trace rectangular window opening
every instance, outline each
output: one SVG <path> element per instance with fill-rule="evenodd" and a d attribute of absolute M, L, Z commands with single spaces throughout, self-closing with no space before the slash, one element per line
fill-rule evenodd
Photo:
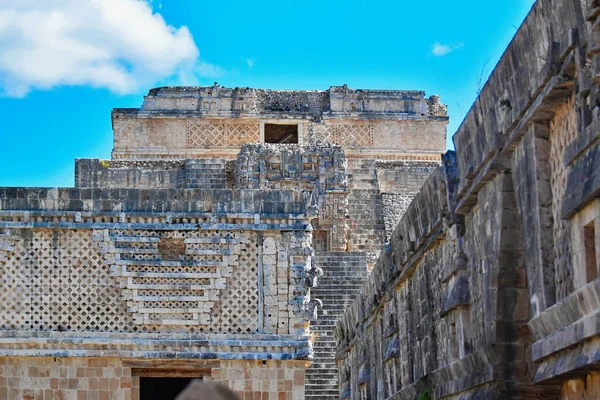
<path fill-rule="evenodd" d="M 591 223 L 584 227 L 584 243 L 586 275 L 587 281 L 588 283 L 598 278 L 597 260 L 596 247 L 595 245 L 596 239 L 596 234 L 595 230 L 594 221 L 591 222 Z"/>
<path fill-rule="evenodd" d="M 187 377 L 139 377 L 140 385 L 140 400 L 175 400 L 180 393 L 186 388 L 193 378 Z"/>
<path fill-rule="evenodd" d="M 282 144 L 298 144 L 298 125 L 296 124 L 287 125 L 281 124 L 264 124 L 264 139 L 265 143 Z"/>

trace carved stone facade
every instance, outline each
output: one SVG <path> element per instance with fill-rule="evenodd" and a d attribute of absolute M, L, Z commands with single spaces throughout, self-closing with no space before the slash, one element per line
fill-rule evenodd
<path fill-rule="evenodd" d="M 446 110 L 437 97 L 414 91 L 354 90 L 344 85 L 324 91 L 278 91 L 220 86 L 152 88 L 140 109 L 117 109 L 112 113 L 115 136 L 113 160 L 76 160 L 76 188 L 0 188 L 0 398 L 101 398 L 144 400 L 147 378 L 191 377 L 222 382 L 249 399 L 414 399 L 597 398 L 599 393 L 600 297 L 600 49 L 600 4 L 599 0 L 538 1 L 521 27 L 454 138 L 456 151 L 440 155 L 445 146 Z"/>
<path fill-rule="evenodd" d="M 337 399 L 338 373 L 334 358 L 333 324 L 359 288 L 405 206 L 428 175 L 439 166 L 448 117 L 437 96 L 426 100 L 423 92 L 354 90 L 335 86 L 326 91 L 277 91 L 258 89 L 229 89 L 217 86 L 152 89 L 140 109 L 113 110 L 115 142 L 112 160 L 82 159 L 76 160 L 75 188 L 0 188 L 0 398 L 99 399 L 147 400 L 149 379 L 194 378 L 221 381 L 247 399 Z"/>
<path fill-rule="evenodd" d="M 520 398 L 569 399 L 595 399 L 599 397 L 598 363 L 600 292 L 600 145 L 598 37 L 600 2 L 583 0 L 560 2 L 538 0 L 454 137 L 456 152 L 447 152 L 442 167 L 429 177 L 400 220 L 362 290 L 336 326 L 341 399 L 515 399 Z"/>
<path fill-rule="evenodd" d="M 234 159 L 243 144 L 265 142 L 265 131 L 270 124 L 297 126 L 297 139 L 293 142 L 301 145 L 330 144 L 342 146 L 349 157 L 356 156 L 389 159 L 425 160 L 439 162 L 439 154 L 445 147 L 446 127 L 448 119 L 445 105 L 440 104 L 438 95 L 426 99 L 423 91 L 362 90 L 333 86 L 327 91 L 281 91 L 258 89 L 225 88 L 215 83 L 214 87 L 165 87 L 150 90 L 140 109 L 117 109 L 113 111 L 114 142 L 113 159 L 182 159 L 200 157 L 212 157 Z"/>
<path fill-rule="evenodd" d="M 0 316 L 2 344 L 0 351 L 4 377 L 14 377 L 7 390 L 22 390 L 19 395 L 52 389 L 55 398 L 72 395 L 69 389 L 93 389 L 81 386 L 80 368 L 115 366 L 116 370 L 105 377 L 109 386 L 114 383 L 118 389 L 111 389 L 110 398 L 130 398 L 135 387 L 131 382 L 132 377 L 161 376 L 162 371 L 176 370 L 185 375 L 191 369 L 197 378 L 228 380 L 227 373 L 218 370 L 257 368 L 264 375 L 270 369 L 299 369 L 302 379 L 287 378 L 291 385 L 284 390 L 278 388 L 278 378 L 274 377 L 274 388 L 234 387 L 237 391 L 289 393 L 289 398 L 304 398 L 304 371 L 313 355 L 308 322 L 313 317 L 316 299 L 309 296 L 319 274 L 312 259 L 310 219 L 306 214 L 311 196 L 295 191 L 246 191 L 188 189 L 148 191 L 133 189 L 21 189 L 0 189 L 2 305 Z M 42 366 L 68 370 L 60 378 L 73 379 L 72 385 L 53 387 L 54 372 L 38 377 L 30 374 Z M 18 384 L 21 365 L 31 379 L 40 379 L 40 386 L 33 386 L 30 379 Z M 246 359 L 280 360 L 250 366 Z"/>

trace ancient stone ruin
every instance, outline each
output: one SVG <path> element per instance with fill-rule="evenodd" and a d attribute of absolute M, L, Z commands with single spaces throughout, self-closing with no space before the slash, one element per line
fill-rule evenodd
<path fill-rule="evenodd" d="M 341 399 L 599 399 L 600 291 L 600 86 L 600 1 L 539 1 L 535 4 L 454 137 L 456 152 L 447 152 L 442 165 L 427 180 L 396 227 L 361 292 L 337 324 L 336 333 Z"/>
<path fill-rule="evenodd" d="M 227 385 L 245 399 L 599 399 L 600 394 L 600 0 L 539 0 L 514 38 L 454 138 L 456 150 L 444 153 L 448 118 L 439 98 L 416 91 L 356 90 L 341 86 L 324 91 L 282 91 L 218 86 L 152 88 L 140 109 L 113 110 L 114 148 L 111 160 L 77 159 L 75 188 L 0 188 L 0 399 L 95 399 L 151 400 L 172 397 L 195 378 Z"/>
<path fill-rule="evenodd" d="M 170 398 L 193 378 L 222 382 L 246 399 L 338 399 L 339 387 L 333 332 L 335 322 L 360 290 L 399 219 L 430 174 L 438 170 L 445 145 L 448 116 L 437 95 L 428 98 L 420 91 L 354 90 L 344 86 L 322 91 L 279 91 L 243 88 L 228 89 L 215 84 L 211 87 L 164 87 L 150 90 L 141 108 L 113 110 L 114 148 L 111 160 L 77 159 L 74 188 L 0 188 L 0 369 L 0 398 L 69 398 L 150 400 Z"/>

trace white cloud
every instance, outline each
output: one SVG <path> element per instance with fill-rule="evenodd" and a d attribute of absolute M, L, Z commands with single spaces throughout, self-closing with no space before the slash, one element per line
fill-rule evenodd
<path fill-rule="evenodd" d="M 13 0 L 1 0 L 0 8 L 0 93 L 11 96 L 23 96 L 33 89 L 47 89 L 62 85 L 87 85 L 105 88 L 117 93 L 131 93 L 148 87 L 161 80 L 185 80 L 189 83 L 195 83 L 197 75 L 214 77 L 223 75 L 224 71 L 219 67 L 199 61 L 199 51 L 187 27 L 176 28 L 167 24 L 161 15 L 153 12 L 151 4 L 144 0 Z"/>
<path fill-rule="evenodd" d="M 436 41 L 431 47 L 431 51 L 433 55 L 439 57 L 444 56 L 464 46 L 464 44 L 462 43 L 442 44 Z"/>

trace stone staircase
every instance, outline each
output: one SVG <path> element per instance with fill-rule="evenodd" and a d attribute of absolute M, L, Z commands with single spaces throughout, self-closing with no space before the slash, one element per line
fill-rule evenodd
<path fill-rule="evenodd" d="M 311 290 L 313 296 L 323 301 L 323 308 L 319 314 L 318 321 L 311 321 L 311 331 L 318 336 L 314 345 L 315 357 L 313 364 L 306 372 L 305 399 L 331 400 L 339 398 L 339 390 L 338 371 L 335 356 L 335 342 L 333 331 L 338 318 L 351 303 L 353 299 L 360 291 L 367 277 L 366 258 L 365 253 L 325 252 L 317 252 L 315 257 L 316 265 L 324 270 L 324 275 L 319 280 L 319 285 Z"/>
<path fill-rule="evenodd" d="M 214 158 L 200 158 L 196 159 L 190 159 L 186 160 L 185 169 L 185 188 L 218 189 L 223 189 L 227 188 L 227 183 L 226 164 L 227 160 Z"/>

